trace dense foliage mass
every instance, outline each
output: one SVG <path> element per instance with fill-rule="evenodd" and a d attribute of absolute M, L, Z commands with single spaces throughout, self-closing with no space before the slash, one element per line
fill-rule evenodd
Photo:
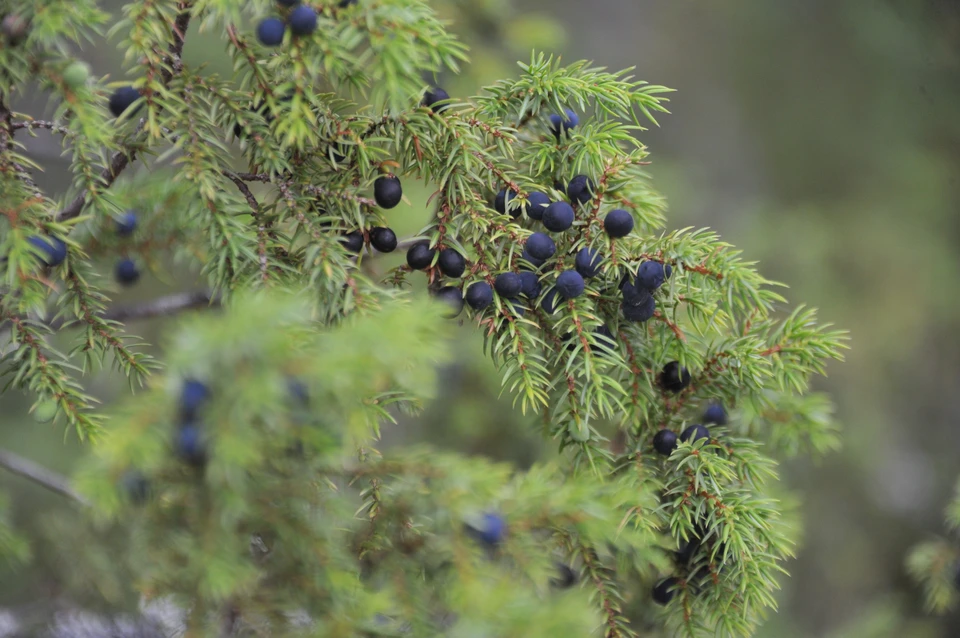
<path fill-rule="evenodd" d="M 829 402 L 809 385 L 843 349 L 844 334 L 820 324 L 808 307 L 784 312 L 785 301 L 739 252 L 708 230 L 665 230 L 664 203 L 649 184 L 647 150 L 637 138 L 664 108 L 665 89 L 582 62 L 568 65 L 535 53 L 514 79 L 502 80 L 465 100 L 422 79 L 463 63 L 464 49 L 422 0 L 317 3 L 146 0 L 130 3 L 114 26 L 131 78 L 106 84 L 73 59 L 72 46 L 98 36 L 110 19 L 91 1 L 44 0 L 27 7 L 0 1 L 5 37 L 0 53 L 0 172 L 3 295 L 0 310 L 10 335 L 3 363 L 11 387 L 26 389 L 93 447 L 77 483 L 87 520 L 117 542 L 87 544 L 72 556 L 109 599 L 131 588 L 146 598 L 173 597 L 193 634 L 424 635 L 544 636 L 749 635 L 768 609 L 794 540 L 777 493 L 775 455 L 824 452 L 838 444 Z M 399 410 L 415 412 L 429 399 L 455 317 L 483 332 L 488 352 L 518 410 L 542 415 L 542 431 L 561 451 L 560 461 L 524 471 L 424 448 L 377 451 L 380 427 Z M 69 193 L 55 198 L 34 183 L 35 164 L 19 141 L 43 128 L 61 136 L 75 178 Z M 207 288 L 130 307 L 111 304 L 115 291 L 174 263 L 195 267 Z M 222 308 L 181 322 L 158 362 L 126 328 L 125 320 L 210 306 Z M 128 376 L 137 395 L 106 418 L 81 380 L 107 360 Z M 433 219 L 415 237 L 397 238 L 389 211 L 404 204 L 404 187 L 418 179 L 432 187 Z M 226 78 L 182 62 L 187 33 L 199 26 L 197 38 L 222 38 L 235 72 Z M 49 121 L 14 111 L 11 101 L 36 81 L 57 105 Z M 380 278 L 371 263 L 398 249 L 406 262 Z M 3 531 L 0 547 L 24 558 L 23 540 Z M 424 277 L 435 304 L 404 288 Z"/>

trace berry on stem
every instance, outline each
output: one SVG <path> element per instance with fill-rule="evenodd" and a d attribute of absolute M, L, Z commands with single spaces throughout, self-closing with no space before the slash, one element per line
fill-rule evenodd
<path fill-rule="evenodd" d="M 708 405 L 703 414 L 703 421 L 710 424 L 723 425 L 727 424 L 727 414 L 723 406 L 717 402 L 713 402 Z"/>
<path fill-rule="evenodd" d="M 139 279 L 141 274 L 134 261 L 128 258 L 123 258 L 117 264 L 115 270 L 115 275 L 117 280 L 120 284 L 128 286 L 136 283 Z"/>
<path fill-rule="evenodd" d="M 573 208 L 567 202 L 559 201 L 551 204 L 545 209 L 542 218 L 542 222 L 547 229 L 553 232 L 561 232 L 567 230 L 572 226 L 575 216 Z"/>
<path fill-rule="evenodd" d="M 673 393 L 679 393 L 688 386 L 691 380 L 691 375 L 687 368 L 683 367 L 676 361 L 671 361 L 664 366 L 659 377 L 659 382 L 662 388 Z"/>
<path fill-rule="evenodd" d="M 549 118 L 551 126 L 551 130 L 559 142 L 562 133 L 565 133 L 579 124 L 579 118 L 573 110 L 569 109 L 565 109 L 565 118 L 558 114 L 551 114 Z"/>
<path fill-rule="evenodd" d="M 257 38 L 262 45 L 270 47 L 274 47 L 278 46 L 282 43 L 286 26 L 280 18 L 276 17 L 269 17 L 262 20 L 257 27 Z"/>
<path fill-rule="evenodd" d="M 560 295 L 556 287 L 550 289 L 547 293 L 545 293 L 541 301 L 541 308 L 549 315 L 554 314 L 558 308 L 561 301 Z"/>
<path fill-rule="evenodd" d="M 521 259 L 529 263 L 530 267 L 531 265 L 533 269 L 539 269 L 545 262 L 545 260 L 538 259 L 530 254 L 526 247 L 521 253 Z M 523 269 L 528 269 L 527 265 L 522 263 L 519 266 Z"/>
<path fill-rule="evenodd" d="M 44 254 L 39 256 L 43 264 L 48 267 L 53 267 L 62 263 L 65 259 L 67 255 L 67 247 L 65 242 L 58 238 L 39 235 L 29 236 L 27 241 Z"/>
<path fill-rule="evenodd" d="M 612 331 L 607 324 L 603 324 L 595 329 L 595 342 L 602 352 L 603 350 L 616 351 L 617 349 L 617 344 L 616 339 Z"/>
<path fill-rule="evenodd" d="M 493 290 L 487 282 L 483 281 L 476 281 L 467 288 L 465 298 L 467 304 L 473 309 L 479 311 L 485 309 L 493 303 Z"/>
<path fill-rule="evenodd" d="M 135 232 L 137 225 L 137 215 L 135 211 L 131 210 L 126 210 L 116 221 L 115 228 L 118 235 L 122 237 L 127 237 L 131 235 Z"/>
<path fill-rule="evenodd" d="M 684 442 L 690 442 L 692 443 L 700 439 L 709 439 L 710 437 L 709 431 L 707 427 L 701 424 L 696 424 L 690 426 L 683 431 L 680 436 L 680 440 Z"/>
<path fill-rule="evenodd" d="M 578 579 L 577 573 L 567 564 L 558 562 L 556 564 L 558 575 L 550 580 L 551 586 L 558 589 L 568 589 L 577 583 Z"/>
<path fill-rule="evenodd" d="M 655 300 L 651 295 L 647 295 L 640 304 L 631 304 L 625 301 L 621 305 L 621 309 L 626 320 L 633 322 L 644 322 L 652 318 L 656 310 L 656 305 Z"/>
<path fill-rule="evenodd" d="M 388 253 L 392 252 L 396 249 L 398 242 L 396 234 L 392 229 L 384 227 L 376 227 L 369 230 L 370 242 L 373 247 L 380 252 L 384 253 Z"/>
<path fill-rule="evenodd" d="M 574 270 L 569 270 L 561 273 L 557 278 L 556 287 L 560 295 L 569 300 L 578 297 L 584 292 L 585 286 L 582 276 Z"/>
<path fill-rule="evenodd" d="M 588 176 L 582 175 L 578 175 L 571 180 L 567 188 L 567 195 L 571 202 L 578 202 L 581 204 L 586 204 L 592 200 L 595 192 L 595 186 Z"/>
<path fill-rule="evenodd" d="M 209 388 L 203 383 L 195 379 L 186 379 L 183 384 L 180 397 L 180 410 L 181 418 L 185 421 L 193 421 L 197 416 L 199 411 L 205 402 L 209 399 L 210 393 Z"/>
<path fill-rule="evenodd" d="M 451 286 L 447 286 L 439 289 L 435 294 L 437 298 L 450 306 L 450 312 L 445 315 L 449 318 L 454 318 L 460 314 L 463 308 L 464 300 L 459 289 Z"/>
<path fill-rule="evenodd" d="M 318 18 L 316 11 L 312 7 L 302 4 L 292 10 L 288 16 L 288 22 L 294 36 L 304 36 L 312 34 L 316 30 Z"/>
<path fill-rule="evenodd" d="M 514 192 L 505 188 L 500 190 L 497 194 L 495 199 L 494 206 L 496 211 L 501 214 L 507 214 L 509 203 L 517 196 Z M 509 212 L 510 216 L 515 219 L 519 218 L 522 212 L 520 209 L 511 209 Z"/>
<path fill-rule="evenodd" d="M 126 86 L 116 89 L 109 99 L 109 110 L 116 118 L 121 115 L 142 96 L 138 90 L 131 86 Z M 134 112 L 140 108 L 139 105 Z"/>
<path fill-rule="evenodd" d="M 187 422 L 180 426 L 177 433 L 176 444 L 177 453 L 184 462 L 193 467 L 197 468 L 201 468 L 207 463 L 207 453 L 200 427 L 193 422 Z"/>
<path fill-rule="evenodd" d="M 668 577 L 658 582 L 654 587 L 652 591 L 653 600 L 658 604 L 662 605 L 666 605 L 674 598 L 679 581 L 676 577 Z"/>
<path fill-rule="evenodd" d="M 299 4 L 300 0 L 277 0 L 278 4 L 285 7 L 292 7 Z"/>
<path fill-rule="evenodd" d="M 434 108 L 438 103 L 448 101 L 450 98 L 449 94 L 443 89 L 438 87 L 433 87 L 424 94 L 423 101 L 423 105 L 429 108 L 435 113 L 439 113 L 449 108 L 450 104 L 444 103 Z"/>
<path fill-rule="evenodd" d="M 668 429 L 662 429 L 653 436 L 653 448 L 660 454 L 668 456 L 675 450 L 678 444 L 678 437 L 674 432 Z"/>
<path fill-rule="evenodd" d="M 498 295 L 507 298 L 515 298 L 520 294 L 522 287 L 522 280 L 518 274 L 511 272 L 506 272 L 496 276 L 494 287 Z"/>
<path fill-rule="evenodd" d="M 521 293 L 529 299 L 534 299 L 540 295 L 542 288 L 539 279 L 535 273 L 527 271 L 523 271 L 519 275 L 521 282 Z"/>
<path fill-rule="evenodd" d="M 585 278 L 591 278 L 598 275 L 602 261 L 601 256 L 599 252 L 587 247 L 583 247 L 577 254 L 575 260 L 575 269 Z"/>
<path fill-rule="evenodd" d="M 604 219 L 604 230 L 611 238 L 621 238 L 627 236 L 632 230 L 634 226 L 634 218 L 628 211 L 621 209 L 616 209 L 609 212 Z"/>
<path fill-rule="evenodd" d="M 364 238 L 362 233 L 358 230 L 344 234 L 340 239 L 340 241 L 347 251 L 355 254 L 360 252 L 362 250 L 364 243 Z"/>
<path fill-rule="evenodd" d="M 86 84 L 89 77 L 90 69 L 89 65 L 81 61 L 73 61 L 66 67 L 62 73 L 62 77 L 65 84 L 72 89 L 76 89 Z"/>
<path fill-rule="evenodd" d="M 484 543 L 490 546 L 497 546 L 502 542 L 506 534 L 506 523 L 501 515 L 493 513 L 487 513 L 483 515 L 480 526 L 477 530 L 479 539 Z"/>
<path fill-rule="evenodd" d="M 663 264 L 659 262 L 651 261 L 646 261 L 641 264 L 638 270 L 636 280 L 636 287 L 652 291 L 657 289 L 664 283 L 665 275 Z"/>
<path fill-rule="evenodd" d="M 379 207 L 386 209 L 392 209 L 401 201 L 402 195 L 402 188 L 400 180 L 395 175 L 386 175 L 376 179 L 374 185 L 374 198 Z"/>
<path fill-rule="evenodd" d="M 447 276 L 453 278 L 458 278 L 464 273 L 466 266 L 466 260 L 458 251 L 452 248 L 446 248 L 440 251 L 437 263 L 442 273 Z"/>
<path fill-rule="evenodd" d="M 529 255 L 542 262 L 550 258 L 555 254 L 556 248 L 554 240 L 544 233 L 537 232 L 530 235 L 527 239 L 525 245 L 525 250 Z"/>
<path fill-rule="evenodd" d="M 534 192 L 528 193 L 526 213 L 529 218 L 540 221 L 546 208 L 551 203 L 547 195 L 541 192 Z"/>
<path fill-rule="evenodd" d="M 415 270 L 422 270 L 428 268 L 431 264 L 436 253 L 436 251 L 430 248 L 428 241 L 422 241 L 411 245 L 406 254 L 406 260 L 409 267 Z"/>
<path fill-rule="evenodd" d="M 121 484 L 125 493 L 133 503 L 138 505 L 143 503 L 149 498 L 150 492 L 150 484 L 147 478 L 140 472 L 136 470 L 130 470 L 125 473 L 121 479 Z"/>

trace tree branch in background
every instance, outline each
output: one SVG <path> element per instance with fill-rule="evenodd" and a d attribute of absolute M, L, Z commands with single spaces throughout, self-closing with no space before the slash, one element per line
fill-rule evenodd
<path fill-rule="evenodd" d="M 5 450 L 0 450 L 0 466 L 12 473 L 27 479 L 43 487 L 48 490 L 59 494 L 86 506 L 89 502 L 69 486 L 68 480 L 64 477 L 27 459 Z"/>

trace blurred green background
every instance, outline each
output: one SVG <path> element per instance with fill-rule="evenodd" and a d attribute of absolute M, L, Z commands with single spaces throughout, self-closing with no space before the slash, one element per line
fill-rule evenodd
<path fill-rule="evenodd" d="M 461 78 L 439 78 L 452 95 L 473 95 L 482 84 L 514 71 L 513 59 L 528 59 L 532 47 L 616 69 L 635 65 L 638 78 L 677 89 L 659 126 L 643 135 L 653 154 L 652 174 L 670 204 L 669 227 L 710 226 L 758 261 L 765 275 L 789 284 L 788 298 L 822 308 L 821 317 L 852 332 L 852 351 L 819 385 L 835 397 L 845 436 L 845 449 L 816 463 L 792 460 L 782 467 L 786 483 L 802 497 L 806 533 L 798 559 L 788 564 L 779 614 L 771 618 L 760 635 L 772 638 L 954 637 L 960 635 L 960 615 L 929 619 L 902 566 L 905 553 L 914 542 L 943 530 L 941 513 L 960 469 L 960 338 L 960 184 L 960 3 L 943 0 L 728 0 L 724 2 L 647 0 L 516 0 L 512 3 L 447 0 L 439 6 L 473 48 L 473 64 Z M 554 453 L 550 443 L 540 441 L 535 422 L 521 418 L 499 394 L 498 376 L 481 355 L 481 338 L 467 326 L 457 344 L 458 362 L 446 375 L 440 399 L 422 419 L 386 429 L 388 442 L 418 440 L 526 464 Z M 37 423 L 26 414 L 27 399 L 6 393 L 0 400 L 0 445 L 67 472 L 79 446 L 59 429 Z M 33 603 L 40 595 L 56 601 L 61 583 L 40 542 L 33 568 L 0 572 L 0 606 Z M 61 500 L 1 472 L 0 489 L 11 492 L 16 522 L 31 531 Z M 50 168 L 40 183 L 56 194 L 65 182 L 58 143 L 42 132 L 29 150 Z M 412 205 L 392 210 L 400 236 L 415 232 L 427 218 L 426 190 L 405 187 Z M 228 71 L 220 42 L 203 35 L 187 44 L 187 62 L 210 61 L 212 70 Z M 118 55 L 106 44 L 81 53 L 98 73 L 120 74 Z M 93 375 L 93 391 L 108 404 L 124 390 L 115 376 Z M 158 295 L 169 287 L 148 276 L 140 287 L 117 298 L 125 300 Z M 133 329 L 157 343 L 162 326 L 148 322 Z M 37 114 L 48 106 L 41 97 L 16 104 Z"/>

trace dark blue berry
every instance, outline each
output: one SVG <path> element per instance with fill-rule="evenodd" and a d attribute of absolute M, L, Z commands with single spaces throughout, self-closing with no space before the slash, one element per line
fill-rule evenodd
<path fill-rule="evenodd" d="M 128 210 L 121 215 L 116 221 L 116 231 L 119 236 L 126 237 L 131 235 L 134 233 L 137 226 L 137 216 L 136 211 Z"/>
<path fill-rule="evenodd" d="M 669 456 L 678 445 L 678 437 L 673 431 L 666 429 L 662 429 L 656 433 L 653 439 L 653 448 L 660 454 Z"/>
<path fill-rule="evenodd" d="M 457 287 L 447 286 L 439 289 L 435 294 L 437 299 L 447 304 L 450 308 L 450 312 L 446 314 L 447 318 L 453 318 L 459 315 L 463 309 L 464 301 L 461 292 Z"/>
<path fill-rule="evenodd" d="M 613 351 L 617 350 L 617 345 L 615 337 L 610 328 L 605 324 L 604 324 L 595 329 L 595 342 L 601 351 L 606 350 Z"/>
<path fill-rule="evenodd" d="M 43 253 L 40 257 L 41 260 L 46 266 L 51 267 L 59 265 L 65 260 L 67 253 L 67 248 L 66 243 L 58 238 L 36 235 L 28 237 L 27 241 Z"/>
<path fill-rule="evenodd" d="M 621 238 L 627 236 L 632 230 L 634 226 L 634 218 L 628 211 L 621 209 L 616 209 L 609 212 L 604 219 L 604 229 L 609 236 L 615 238 Z"/>
<path fill-rule="evenodd" d="M 292 7 L 296 5 L 301 1 L 299 0 L 277 0 L 277 3 L 285 7 Z"/>
<path fill-rule="evenodd" d="M 577 254 L 575 260 L 575 269 L 585 278 L 591 278 L 598 275 L 602 261 L 601 256 L 599 252 L 587 247 L 583 247 Z"/>
<path fill-rule="evenodd" d="M 119 88 L 113 93 L 109 99 L 109 110 L 115 117 L 119 117 L 123 113 L 141 97 L 140 92 L 135 88 L 131 86 L 125 86 Z M 140 108 L 138 107 L 134 112 Z"/>
<path fill-rule="evenodd" d="M 450 105 L 445 103 L 433 108 L 437 104 L 449 100 L 449 95 L 443 88 L 435 87 L 432 89 L 427 91 L 424 96 L 423 101 L 423 105 L 438 113 L 450 107 Z"/>
<path fill-rule="evenodd" d="M 376 227 L 369 230 L 370 243 L 375 249 L 382 253 L 390 253 L 396 249 L 398 242 L 397 236 L 392 229 L 383 227 Z"/>
<path fill-rule="evenodd" d="M 301 381 L 295 378 L 287 378 L 287 389 L 293 399 L 300 404 L 305 406 L 309 404 L 309 394 L 307 386 Z"/>
<path fill-rule="evenodd" d="M 642 288 L 638 288 L 630 283 L 622 283 L 620 289 L 624 304 L 636 306 L 647 304 L 652 297 L 652 295 L 649 290 Z"/>
<path fill-rule="evenodd" d="M 469 286 L 466 291 L 465 299 L 467 304 L 473 309 L 479 311 L 485 309 L 493 303 L 493 290 L 487 282 L 483 281 L 477 281 Z"/>
<path fill-rule="evenodd" d="M 557 589 L 568 589 L 577 583 L 578 579 L 578 575 L 569 565 L 562 563 L 556 563 L 558 575 L 550 580 L 550 585 Z"/>
<path fill-rule="evenodd" d="M 556 287 L 560 295 L 567 299 L 572 299 L 578 297 L 584 292 L 585 286 L 583 278 L 578 272 L 570 270 L 562 272 L 557 278 Z"/>
<path fill-rule="evenodd" d="M 641 264 L 638 270 L 635 284 L 637 288 L 643 288 L 649 290 L 655 290 L 663 284 L 665 279 L 665 273 L 662 263 L 653 261 L 646 261 Z"/>
<path fill-rule="evenodd" d="M 554 240 L 544 233 L 537 232 L 530 235 L 527 240 L 525 245 L 525 249 L 528 254 L 542 262 L 550 258 L 555 254 L 556 248 Z"/>
<path fill-rule="evenodd" d="M 502 189 L 497 193 L 494 204 L 495 210 L 501 214 L 507 214 L 510 202 L 515 198 L 516 194 L 512 191 L 506 189 Z M 519 217 L 522 211 L 517 208 L 509 210 L 511 217 L 515 219 Z"/>
<path fill-rule="evenodd" d="M 562 133 L 566 133 L 571 129 L 579 124 L 579 119 L 575 112 L 570 109 L 565 109 L 565 118 L 558 114 L 552 114 L 549 118 L 551 126 L 551 130 L 556 138 L 559 140 Z"/>
<path fill-rule="evenodd" d="M 527 202 L 526 213 L 529 218 L 536 220 L 541 220 L 546 207 L 550 205 L 550 201 L 547 195 L 541 192 L 532 192 L 528 194 Z"/>
<path fill-rule="evenodd" d="M 521 293 L 529 299 L 535 299 L 540 295 L 542 288 L 539 279 L 535 273 L 527 271 L 519 274 L 521 282 Z"/>
<path fill-rule="evenodd" d="M 422 270 L 428 268 L 431 264 L 436 253 L 436 251 L 430 248 L 428 241 L 422 241 L 411 245 L 406 254 L 406 260 L 409 267 L 415 270 Z"/>
<path fill-rule="evenodd" d="M 364 243 L 364 239 L 362 233 L 359 231 L 354 231 L 344 234 L 340 239 L 340 241 L 347 251 L 353 253 L 358 253 L 362 250 Z"/>
<path fill-rule="evenodd" d="M 452 248 L 446 248 L 440 251 L 437 263 L 442 273 L 447 276 L 453 278 L 459 278 L 465 270 L 466 266 L 466 260 L 458 251 Z"/>
<path fill-rule="evenodd" d="M 494 287 L 498 295 L 507 298 L 515 298 L 520 294 L 522 287 L 522 281 L 520 277 L 517 273 L 510 272 L 506 272 L 496 276 Z"/>
<path fill-rule="evenodd" d="M 621 303 L 621 309 L 626 320 L 633 322 L 645 322 L 654 316 L 656 309 L 655 299 L 649 294 L 644 301 L 636 305 L 625 302 Z"/>
<path fill-rule="evenodd" d="M 257 37 L 262 45 L 272 47 L 279 46 L 283 40 L 285 28 L 285 24 L 280 18 L 274 17 L 269 17 L 262 20 L 257 27 Z"/>
<path fill-rule="evenodd" d="M 539 269 L 545 262 L 545 260 L 538 259 L 530 254 L 525 247 L 521 255 L 521 259 L 529 263 L 533 269 Z M 526 269 L 530 268 L 525 264 L 521 263 L 519 268 Z"/>
<path fill-rule="evenodd" d="M 669 577 L 658 582 L 654 587 L 652 591 L 652 596 L 655 602 L 661 605 L 667 605 L 674 597 L 680 581 L 674 577 Z"/>
<path fill-rule="evenodd" d="M 556 288 L 552 288 L 542 297 L 541 304 L 541 308 L 548 314 L 554 314 L 562 302 L 559 293 Z"/>
<path fill-rule="evenodd" d="M 586 204 L 592 200 L 595 192 L 595 187 L 590 178 L 584 175 L 578 175 L 571 180 L 567 188 L 567 195 L 571 202 L 578 202 L 581 204 Z"/>
<path fill-rule="evenodd" d="M 712 402 L 707 407 L 703 415 L 703 422 L 718 425 L 725 425 L 727 422 L 727 414 L 724 408 L 720 403 Z"/>
<path fill-rule="evenodd" d="M 521 317 L 525 316 L 526 309 L 524 305 L 520 301 L 516 300 L 510 300 L 509 304 L 511 309 L 516 316 Z"/>
<path fill-rule="evenodd" d="M 506 523 L 502 516 L 494 513 L 487 513 L 483 515 L 480 526 L 478 529 L 478 535 L 481 541 L 490 546 L 496 546 L 502 542 L 506 534 Z"/>
<path fill-rule="evenodd" d="M 543 214 L 542 221 L 545 227 L 552 232 L 561 232 L 567 230 L 572 226 L 575 216 L 573 208 L 567 202 L 559 201 L 551 204 L 546 208 Z"/>
<path fill-rule="evenodd" d="M 118 282 L 124 285 L 132 285 L 139 279 L 141 274 L 134 261 L 128 258 L 123 258 L 116 264 L 115 275 Z"/>
<path fill-rule="evenodd" d="M 298 36 L 304 36 L 312 34 L 316 30 L 318 18 L 316 11 L 311 7 L 307 5 L 300 5 L 291 11 L 287 18 L 293 35 Z"/>
<path fill-rule="evenodd" d="M 340 0 L 338 7 L 342 9 L 342 8 L 346 8 L 357 3 L 357 0 Z"/>
<path fill-rule="evenodd" d="M 700 439 L 710 439 L 709 429 L 705 426 L 700 424 L 696 424 L 690 426 L 683 431 L 680 436 L 680 440 L 684 442 L 694 442 Z"/>
<path fill-rule="evenodd" d="M 673 269 L 671 265 L 669 264 L 665 264 L 664 266 L 664 270 L 666 279 L 667 279 L 671 278 Z"/>
<path fill-rule="evenodd" d="M 180 397 L 180 411 L 182 419 L 186 421 L 193 421 L 197 416 L 199 411 L 203 405 L 209 398 L 210 392 L 207 386 L 203 383 L 194 379 L 186 379 L 183 384 Z"/>
<path fill-rule="evenodd" d="M 386 209 L 391 209 L 396 206 L 401 201 L 402 195 L 402 188 L 400 180 L 396 176 L 391 175 L 387 176 L 382 176 L 376 179 L 374 185 L 374 198 L 379 207 Z"/>
<path fill-rule="evenodd" d="M 207 458 L 207 453 L 201 430 L 198 425 L 192 422 L 188 422 L 181 425 L 178 430 L 176 441 L 176 450 L 181 459 L 189 465 L 197 468 L 202 467 L 206 464 Z"/>
<path fill-rule="evenodd" d="M 666 364 L 662 370 L 659 378 L 659 382 L 662 388 L 673 393 L 678 393 L 687 387 L 691 380 L 691 374 L 686 368 L 681 366 L 677 361 L 671 361 Z"/>
<path fill-rule="evenodd" d="M 149 481 L 142 473 L 137 470 L 130 470 L 124 474 L 121 480 L 121 484 L 124 491 L 133 504 L 142 504 L 149 498 L 150 492 L 150 485 Z"/>

